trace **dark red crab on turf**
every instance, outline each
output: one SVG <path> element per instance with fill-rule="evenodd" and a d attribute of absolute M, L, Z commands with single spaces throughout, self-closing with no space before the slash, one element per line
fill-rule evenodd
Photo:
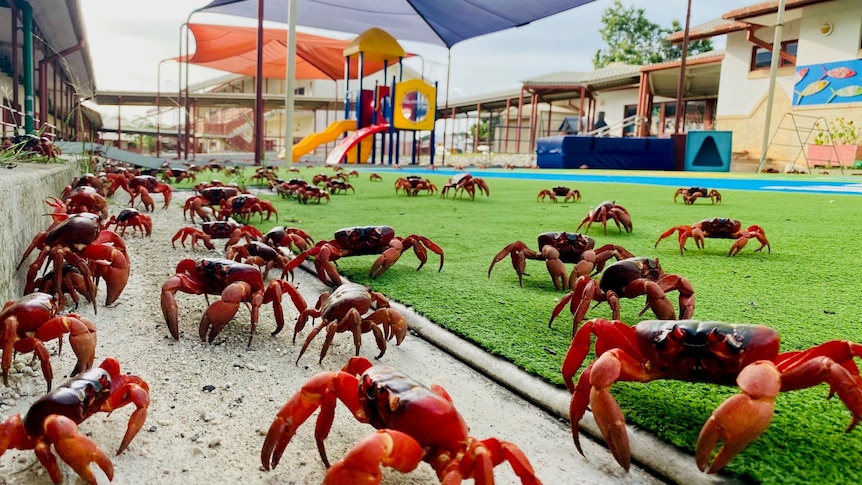
<path fill-rule="evenodd" d="M 740 387 L 741 393 L 730 397 L 715 409 L 700 431 L 695 447 L 695 460 L 699 469 L 708 473 L 717 473 L 768 428 L 774 413 L 775 400 L 780 393 L 828 384 L 829 396 L 837 395 L 852 415 L 848 433 L 862 420 L 862 380 L 855 358 L 862 358 L 862 345 L 849 341 L 833 340 L 803 350 L 780 353 L 780 335 L 768 326 L 689 320 L 674 321 L 660 320 L 642 321 L 633 327 L 616 320 L 594 319 L 584 324 L 573 338 L 562 367 L 563 380 L 571 393 L 570 414 L 575 445 L 581 453 L 578 424 L 589 407 L 614 457 L 628 471 L 631 456 L 624 415 L 610 391 L 614 382 L 648 382 L 660 379 L 669 379 Z M 590 363 L 575 382 L 574 377 L 589 353 L 594 334 L 596 359 Z"/>
<path fill-rule="evenodd" d="M 289 263 L 285 273 L 293 270 L 309 257 L 314 257 L 314 264 L 319 278 L 322 282 L 335 286 L 343 284 L 334 262 L 343 257 L 378 254 L 380 255 L 371 266 L 368 277 L 377 278 L 395 264 L 404 252 L 412 248 L 420 262 L 417 271 L 427 262 L 427 249 L 440 255 L 440 266 L 438 271 L 442 270 L 444 256 L 442 248 L 428 238 L 418 235 L 412 235 L 404 237 L 396 236 L 393 228 L 388 226 L 362 226 L 343 229 L 336 231 L 334 240 L 319 241 L 311 248 L 301 253 Z"/>

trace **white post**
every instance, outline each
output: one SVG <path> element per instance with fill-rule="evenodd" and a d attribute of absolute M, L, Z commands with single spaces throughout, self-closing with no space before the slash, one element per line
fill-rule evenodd
<path fill-rule="evenodd" d="M 289 167 L 292 162 L 292 151 L 294 127 L 295 89 L 295 77 L 296 37 L 296 13 L 298 0 L 289 0 L 288 27 L 288 38 L 286 70 L 285 116 L 285 133 L 284 140 L 285 166 Z"/>
<path fill-rule="evenodd" d="M 774 29 L 774 37 L 772 47 L 772 51 L 770 71 L 770 77 L 766 108 L 766 114 L 762 141 L 761 150 L 761 156 L 757 171 L 758 173 L 762 171 L 766 163 L 767 153 L 770 136 L 770 130 L 778 65 L 780 61 L 780 56 L 784 16 L 786 0 L 780 0 L 778 6 L 776 22 Z"/>

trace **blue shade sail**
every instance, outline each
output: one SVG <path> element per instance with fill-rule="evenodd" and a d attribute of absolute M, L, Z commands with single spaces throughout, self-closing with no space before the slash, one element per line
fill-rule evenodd
<path fill-rule="evenodd" d="M 526 24 L 589 3 L 595 0 L 293 0 L 297 2 L 296 25 L 349 33 L 359 34 L 372 27 L 381 28 L 397 39 L 403 41 L 415 41 L 451 47 L 464 40 Z M 214 0 L 199 11 L 210 13 L 215 13 L 254 18 L 258 17 L 258 0 Z M 264 20 L 285 23 L 289 22 L 287 0 L 264 0 Z"/>

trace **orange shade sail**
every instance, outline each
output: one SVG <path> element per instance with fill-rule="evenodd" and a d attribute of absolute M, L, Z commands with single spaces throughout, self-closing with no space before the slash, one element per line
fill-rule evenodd
<path fill-rule="evenodd" d="M 188 60 L 189 63 L 223 71 L 255 77 L 257 73 L 257 28 L 202 24 L 190 24 L 189 28 L 195 39 L 195 51 Z M 316 79 L 327 79 L 344 80 L 345 58 L 343 52 L 352 40 L 340 40 L 296 32 L 296 44 L 295 79 L 311 80 Z M 286 78 L 287 30 L 265 28 L 263 35 L 263 76 L 267 78 L 282 79 Z M 384 63 L 365 60 L 363 68 L 365 76 L 383 69 Z M 350 79 L 358 78 L 359 56 L 350 56 Z M 389 68 L 396 67 L 390 63 Z"/>

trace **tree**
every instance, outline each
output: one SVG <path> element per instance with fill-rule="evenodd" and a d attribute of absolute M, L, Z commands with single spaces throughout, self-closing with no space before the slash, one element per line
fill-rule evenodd
<path fill-rule="evenodd" d="M 490 135 L 491 131 L 490 129 L 489 120 L 487 119 L 483 119 L 477 123 L 472 124 L 469 129 L 469 137 L 472 139 L 478 139 L 478 142 L 481 143 L 490 142 Z"/>
<path fill-rule="evenodd" d="M 634 65 L 645 65 L 682 58 L 681 46 L 673 45 L 666 40 L 667 36 L 682 29 L 678 20 L 673 20 L 670 28 L 661 27 L 645 17 L 643 8 L 624 7 L 620 0 L 615 0 L 613 4 L 603 12 L 601 22 L 603 26 L 599 31 L 608 48 L 596 51 L 593 62 L 595 68 L 600 68 L 614 62 L 623 62 Z M 714 47 L 709 39 L 689 42 L 688 55 L 710 51 Z"/>

